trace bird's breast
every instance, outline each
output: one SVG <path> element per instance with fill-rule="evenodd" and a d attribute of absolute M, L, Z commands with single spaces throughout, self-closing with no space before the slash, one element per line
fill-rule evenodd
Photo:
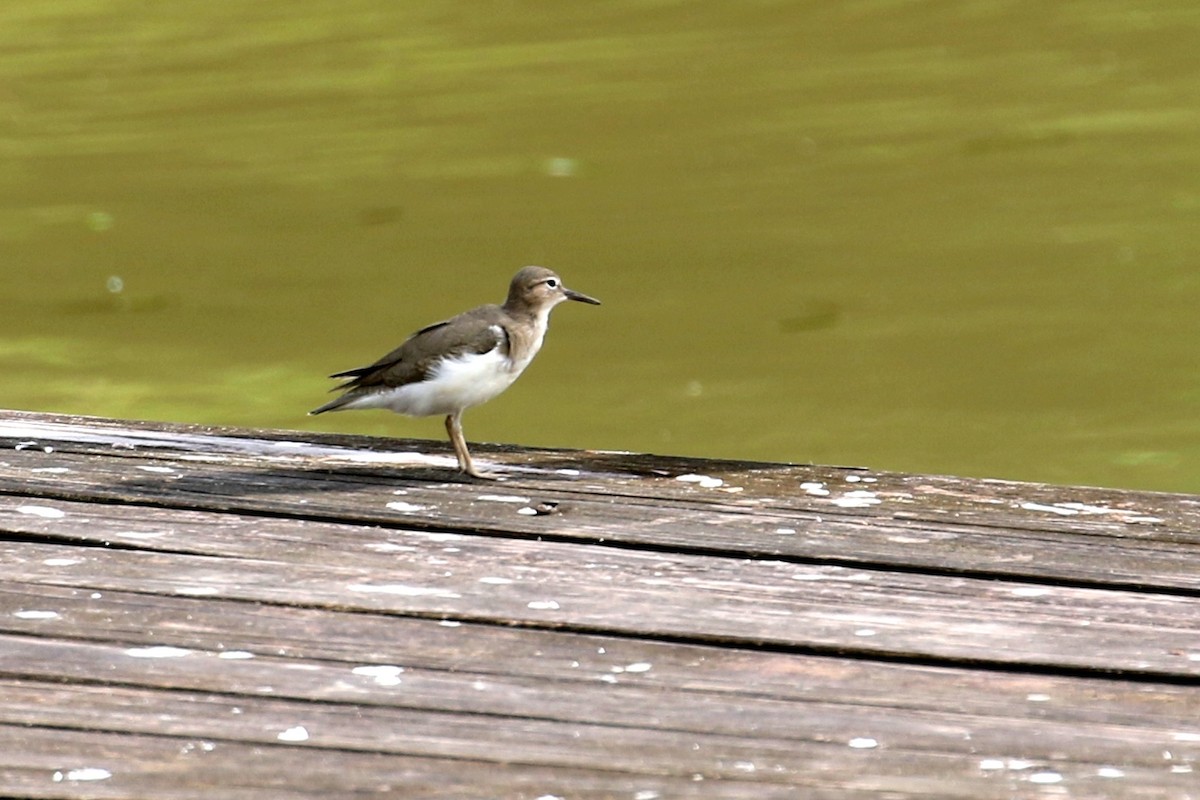
<path fill-rule="evenodd" d="M 542 345 L 547 327 L 545 317 L 535 319 L 535 326 L 525 328 L 514 326 L 508 328 L 510 369 L 515 377 L 520 375 L 538 353 Z"/>

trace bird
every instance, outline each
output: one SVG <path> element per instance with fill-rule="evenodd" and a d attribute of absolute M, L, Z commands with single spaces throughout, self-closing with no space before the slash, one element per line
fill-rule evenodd
<path fill-rule="evenodd" d="M 525 266 L 513 276 L 503 305 L 487 304 L 417 330 L 398 347 L 367 366 L 337 372 L 329 377 L 345 381 L 332 389 L 343 394 L 308 413 L 312 416 L 333 411 L 382 408 L 413 417 L 445 415 L 445 426 L 461 472 L 476 479 L 495 479 L 474 466 L 462 429 L 463 412 L 491 400 L 507 389 L 522 373 L 541 349 L 553 307 L 567 300 L 600 306 L 600 300 L 567 288 L 555 272 L 542 266 Z"/>

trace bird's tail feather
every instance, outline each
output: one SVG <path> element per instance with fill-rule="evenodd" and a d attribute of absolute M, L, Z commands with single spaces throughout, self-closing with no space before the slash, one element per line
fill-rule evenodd
<path fill-rule="evenodd" d="M 309 415 L 316 415 L 331 411 L 341 409 L 355 399 L 357 395 L 351 394 L 346 394 L 332 400 L 308 412 Z"/>

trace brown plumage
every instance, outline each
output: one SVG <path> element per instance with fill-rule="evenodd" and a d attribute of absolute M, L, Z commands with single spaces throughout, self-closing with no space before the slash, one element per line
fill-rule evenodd
<path fill-rule="evenodd" d="M 552 308 L 562 301 L 573 300 L 598 305 L 600 301 L 565 288 L 557 275 L 549 269 L 530 266 L 519 271 L 510 284 L 508 296 L 504 305 L 485 305 L 416 331 L 400 346 L 369 365 L 336 373 L 330 377 L 348 379 L 335 389 L 344 394 L 309 413 L 313 414 L 361 408 L 386 408 L 399 413 L 417 416 L 446 414 L 446 426 L 462 471 L 475 477 L 486 477 L 474 469 L 461 429 L 461 416 L 465 409 L 485 402 L 502 392 L 519 376 L 541 347 Z"/>

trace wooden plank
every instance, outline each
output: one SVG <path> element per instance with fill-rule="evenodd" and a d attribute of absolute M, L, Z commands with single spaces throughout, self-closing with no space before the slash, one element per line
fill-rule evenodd
<path fill-rule="evenodd" d="M 512 447 L 477 445 L 505 461 L 501 486 L 514 482 L 632 502 L 680 500 L 728 508 L 818 512 L 836 516 L 958 522 L 981 521 L 985 526 L 1061 532 L 1086 531 L 1092 534 L 1174 541 L 1178 534 L 1192 541 L 1200 540 L 1200 500 L 1197 496 L 919 475 L 907 475 L 854 468 L 776 464 L 590 451 L 534 450 Z M 442 442 L 120 421 L 0 410 L 0 439 L 33 454 L 47 448 L 61 452 L 141 459 L 175 458 L 184 466 L 207 463 L 289 477 L 304 481 L 313 470 L 329 481 L 400 483 L 448 488 L 480 488 L 455 476 Z M 689 471 L 723 479 L 719 486 L 708 484 Z M 809 480 L 832 484 L 826 491 L 803 485 Z M 853 491 L 874 494 L 875 498 L 845 496 Z M 898 500 L 898 507 L 888 507 L 883 500 Z"/>
<path fill-rule="evenodd" d="M 265 797 L 295 800 L 364 797 L 416 797 L 434 800 L 493 800 L 498 797 L 526 800 L 559 796 L 589 800 L 617 797 L 670 798 L 786 799 L 794 796 L 796 788 L 738 781 L 707 782 L 689 777 L 642 775 L 633 777 L 600 772 L 454 759 L 424 758 L 285 745 L 251 745 L 215 738 L 154 736 L 96 731 L 80 731 L 0 725 L 0 786 L 9 798 L 89 798 L 177 800 L 261 800 Z M 814 790 L 812 798 L 869 797 L 870 793 Z"/>
<path fill-rule="evenodd" d="M 281 658 L 351 665 L 402 665 L 408 677 L 425 672 L 460 674 L 470 679 L 593 682 L 607 687 L 635 686 L 659 693 L 669 690 L 718 693 L 753 698 L 771 698 L 1015 718 L 1033 717 L 1070 723 L 1138 724 L 1151 717 L 1165 728 L 1184 730 L 1200 715 L 1200 692 L 1189 686 L 907 664 L 634 639 L 569 632 L 409 618 L 326 609 L 268 606 L 211 598 L 176 597 L 8 583 L 0 587 L 0 634 L 33 641 L 105 644 L 120 648 L 164 646 L 217 654 L 229 650 L 252 654 L 255 659 L 237 658 L 240 674 L 251 674 L 256 658 Z M 173 670 L 194 671 L 194 662 L 165 659 L 144 661 L 145 675 L 169 676 Z M 46 677 L 49 673 L 34 670 L 35 658 L 10 653 L 11 674 Z M 71 659 L 59 662 L 59 675 L 82 677 L 90 667 L 85 660 L 79 673 L 70 673 Z M 166 683 L 162 686 L 217 690 L 223 685 Z M 650 664 L 650 669 L 627 670 L 630 664 Z"/>
<path fill-rule="evenodd" d="M 48 454 L 32 446 L 9 454 L 0 466 L 0 490 L 54 498 L 84 498 L 323 519 L 348 519 L 377 524 L 571 539 L 617 541 L 661 548 L 780 557 L 840 564 L 880 565 L 975 575 L 1200 592 L 1200 508 L 1194 498 L 1143 493 L 1130 495 L 1109 492 L 842 471 L 836 479 L 826 470 L 778 467 L 745 471 L 747 486 L 704 489 L 692 481 L 605 474 L 507 480 L 497 494 L 528 498 L 530 505 L 479 502 L 479 496 L 498 496 L 476 485 L 401 478 L 386 466 L 362 467 L 348 459 L 373 453 L 320 446 L 319 456 L 299 445 L 280 448 L 278 442 L 227 437 L 239 450 L 226 443 L 205 451 L 206 463 L 161 457 L 161 450 L 131 444 L 116 451 L 127 458 L 97 459 L 62 449 L 80 445 L 69 441 L 40 445 L 57 449 Z M 882 501 L 865 509 L 844 509 L 833 504 L 866 485 Z M 101 427 L 83 447 L 104 449 L 103 437 L 122 445 L 126 439 Z M 830 498 L 814 497 L 797 488 L 818 479 L 834 489 Z M 661 458 L 656 471 L 677 474 L 686 466 Z M 553 508 L 552 514 L 524 516 L 520 508 Z M 718 494 L 722 488 L 742 488 L 741 492 Z"/>
<path fill-rule="evenodd" d="M 343 604 L 410 614 L 478 620 L 478 608 L 488 608 L 494 621 L 563 625 L 628 634 L 651 631 L 661 636 L 724 638 L 790 647 L 829 648 L 915 658 L 943 658 L 1182 675 L 1200 674 L 1200 662 L 1185 657 L 1193 645 L 1200 598 L 865 570 L 763 559 L 739 559 L 627 549 L 610 542 L 583 550 L 571 542 L 514 539 L 259 518 L 78 504 L 30 505 L 21 498 L 0 498 L 0 524 L 54 540 L 120 544 L 137 550 L 64 549 L 58 556 L 68 563 L 30 563 L 27 578 L 69 586 L 80 580 L 95 588 L 201 592 L 269 602 Z M 499 507 L 504 518 L 524 519 L 507 502 L 475 501 L 469 505 Z M 148 546 L 223 557 L 217 560 L 141 551 Z M 22 546 L 26 561 L 36 562 L 40 551 Z M 235 595 L 227 595 L 222 583 L 238 585 Z M 1102 650 L 1107 660 L 1096 664 L 1091 654 Z M 619 592 L 622 602 L 613 606 L 611 592 Z M 228 562 L 236 554 L 251 563 Z M 517 565 L 499 571 L 492 564 Z"/>
<path fill-rule="evenodd" d="M 904 763 L 924 777 L 914 796 L 989 796 L 996 768 L 1010 772 L 1004 791 L 1012 791 L 1032 775 L 1059 775 L 1076 787 L 1105 776 L 1177 776 L 1162 759 L 1166 750 L 1182 765 L 1196 759 L 1196 693 L 1169 686 L 1120 691 L 1107 681 L 1076 688 L 1077 704 L 1059 692 L 1077 681 L 1047 676 L 997 676 L 968 690 L 947 674 L 923 668 L 879 664 L 893 674 L 909 672 L 908 681 L 830 681 L 839 663 L 770 653 L 737 655 L 759 660 L 742 675 L 726 675 L 729 663 L 713 667 L 708 656 L 722 657 L 720 648 L 692 648 L 686 660 L 733 681 L 722 691 L 677 688 L 656 662 L 652 670 L 581 672 L 568 657 L 607 649 L 568 633 L 541 634 L 536 649 L 512 647 L 517 639 L 537 632 L 444 627 L 431 622 L 412 621 L 428 631 L 477 643 L 482 633 L 501 633 L 504 644 L 467 662 L 443 645 L 451 670 L 414 668 L 407 659 L 427 653 L 427 642 L 400 637 L 399 662 L 407 665 L 396 687 L 354 672 L 355 662 L 320 662 L 263 655 L 250 659 L 221 659 L 219 651 L 132 658 L 129 645 L 92 645 L 33 637 L 8 637 L 0 642 L 0 672 L 27 676 L 2 688 L 6 721 L 32 725 L 130 731 L 241 741 L 251 735 L 230 730 L 221 702 L 264 739 L 302 723 L 307 731 L 328 730 L 333 739 L 313 744 L 343 750 L 382 748 L 378 730 L 406 732 L 390 744 L 396 751 L 486 759 L 494 749 L 497 724 L 506 730 L 505 761 L 568 763 L 578 768 L 584 754 L 594 754 L 593 769 L 659 772 L 668 763 L 721 779 L 720 765 L 734 764 L 732 774 L 764 771 L 766 780 L 840 785 L 874 774 L 877 787 L 905 797 L 905 780 L 886 781 Z M 927 702 L 941 691 L 964 690 L 938 713 L 893 707 L 883 713 L 879 698 L 827 698 L 820 684 L 889 687 L 894 702 Z M 1126 724 L 1115 721 L 1100 687 L 1112 695 L 1135 699 L 1153 710 Z M 525 652 L 543 675 L 497 674 L 507 652 Z M 63 689 L 56 701 L 46 685 L 27 682 L 34 673 L 50 680 L 102 679 L 104 685 Z M 870 738 L 897 759 L 875 763 L 847 743 Z M 1006 693 L 1011 706 L 990 717 L 971 707 L 970 698 L 995 698 Z M 113 685 L 171 689 L 169 696 L 147 698 L 114 690 Z M 206 697 L 188 698 L 189 709 L 177 708 L 180 688 L 220 693 L 216 705 Z M 1088 723 L 1052 718 L 1080 708 L 1098 715 Z M 763 697 L 777 687 L 788 689 L 803 702 L 779 702 Z M 399 718 L 377 715 L 368 706 L 395 706 L 406 710 Z M 659 751 L 625 729 L 666 732 L 653 738 Z M 1190 785 L 1181 776 L 1150 782 L 1162 789 Z M 952 765 L 968 762 L 978 767 L 973 781 Z M 479 715 L 483 723 L 445 716 L 446 711 Z M 926 691 L 896 692 L 897 685 L 911 689 L 924 676 Z M 310 641 L 324 643 L 320 630 L 306 625 Z M 967 794 L 953 795 L 980 780 L 990 781 Z M 211 604 L 191 599 L 186 605 L 202 611 Z M 711 762 L 689 755 L 696 744 Z M 641 642 L 619 642 L 626 650 L 643 646 Z M 689 672 L 689 664 L 676 662 L 676 671 Z M 153 644 L 178 640 L 155 635 Z M 96 663 L 110 667 L 96 677 Z M 303 698 L 302 706 L 282 701 Z"/>
<path fill-rule="evenodd" d="M 863 737 L 843 739 L 825 727 L 825 718 L 794 718 L 794 735 L 785 739 L 759 734 L 745 738 L 707 732 L 551 722 L 519 716 L 492 718 L 385 708 L 179 692 L 148 692 L 143 689 L 0 681 L 11 717 L 21 724 L 53 729 L 108 733 L 151 735 L 210 743 L 212 753 L 231 742 L 269 749 L 302 736 L 295 746 L 320 758 L 320 753 L 403 756 L 454 759 L 458 773 L 473 769 L 476 788 L 491 783 L 487 762 L 606 775 L 611 782 L 635 787 L 653 776 L 719 782 L 723 791 L 728 784 L 779 785 L 830 789 L 842 786 L 889 793 L 898 797 L 960 796 L 1007 797 L 1022 785 L 1055 779 L 1081 791 L 1103 787 L 1116 790 L 1106 796 L 1138 796 L 1120 790 L 1152 774 L 1161 789 L 1182 791 L 1195 780 L 1164 768 L 1161 747 L 1113 748 L 1122 766 L 1114 767 L 1094 741 L 1099 762 L 1058 757 L 1050 761 L 955 755 L 965 749 L 993 754 L 992 733 L 915 719 L 872 719 L 884 739 L 868 748 Z M 935 740 L 958 744 L 949 752 L 939 749 Z M 962 740 L 983 734 L 984 741 L 969 745 Z M 503 731 L 505 748 L 497 749 L 497 732 Z M 1113 781 L 1114 769 L 1130 780 Z"/>
<path fill-rule="evenodd" d="M 704 741 L 701 760 L 681 769 L 714 774 L 733 760 L 754 761 L 754 755 L 815 745 L 828 773 L 837 759 L 853 759 L 839 769 L 852 770 L 864 756 L 824 747 L 868 737 L 879 747 L 1041 762 L 1116 763 L 1158 768 L 1164 750 L 1175 750 L 1179 758 L 1198 757 L 1196 717 L 1185 718 L 1178 710 L 1132 723 L 1054 719 L 1051 713 L 1032 721 L 1017 713 L 985 714 L 947 708 L 937 711 L 891 706 L 883 717 L 878 706 L 855 700 L 836 702 L 810 695 L 799 700 L 600 679 L 605 676 L 580 672 L 548 678 L 461 670 L 378 669 L 385 666 L 265 656 L 224 660 L 222 653 L 56 641 L 10 636 L 2 638 L 4 672 L 21 678 L 0 679 L 5 699 L 0 722 L 56 727 L 204 736 L 271 743 L 276 735 L 299 723 L 328 737 L 313 743 L 331 747 L 488 760 L 495 757 L 493 731 L 501 723 L 512 738 L 503 750 L 503 760 L 662 774 L 679 760 L 652 764 L 646 748 L 682 733 L 689 743 Z M 155 689 L 164 693 L 152 702 L 129 699 Z M 786 769 L 777 763 L 768 770 L 775 781 Z M 108 665 L 102 676 L 96 674 L 95 664 Z M 1032 708 L 1027 695 L 1019 705 Z"/>
<path fill-rule="evenodd" d="M 846 548 L 871 539 L 888 540 L 888 546 L 919 541 L 928 546 L 920 550 L 939 561 L 926 564 L 928 570 L 951 571 L 949 560 L 962 561 L 964 552 L 977 560 L 1009 563 L 1012 576 L 1045 583 L 1049 577 L 1064 581 L 1065 563 L 1092 577 L 1079 583 L 1123 587 L 1134 583 L 1134 572 L 1141 576 L 1137 589 L 1192 594 L 1190 587 L 1200 580 L 1200 547 L 1183 544 L 1128 542 L 1091 546 L 1086 560 L 1079 553 L 1090 545 L 1059 534 L 976 532 L 904 529 L 858 521 L 849 525 L 827 521 L 819 534 L 782 534 L 803 550 L 812 539 L 837 540 Z M 16 497 L 0 505 L 0 526 L 13 533 L 34 534 L 45 538 L 72 537 L 77 541 L 109 542 L 151 549 L 168 549 L 178 552 L 216 552 L 194 549 L 189 536 L 164 523 L 164 513 L 158 506 L 106 505 L 56 500 L 53 507 L 73 516 L 87 514 L 88 526 L 64 526 L 55 519 L 15 510 L 31 503 Z M 527 506 L 509 501 L 530 499 L 520 495 L 496 495 L 476 488 L 470 498 L 457 502 L 460 517 L 450 521 L 444 516 L 455 503 L 426 501 L 443 513 L 441 525 L 431 525 L 407 512 L 398 520 L 393 516 L 375 521 L 378 526 L 499 535 L 506 532 L 502 525 L 526 526 L 526 536 L 536 533 L 519 510 Z M 257 533 L 290 550 L 307 535 L 304 527 L 314 521 L 246 515 L 218 515 L 180 510 L 173 517 L 179 524 L 229 528 L 226 547 L 246 540 L 240 527 L 252 523 Z M 818 558 L 818 552 L 758 553 L 755 530 L 738 518 L 721 526 L 721 536 L 741 532 L 739 556 L 789 558 L 795 561 L 856 564 L 851 559 Z M 618 533 L 603 542 L 669 548 L 652 528 L 643 535 L 636 517 L 621 526 L 604 521 L 618 513 L 607 502 L 588 523 L 594 525 L 609 524 Z M 670 508 L 677 525 L 702 532 L 718 526 L 721 512 Z M 570 527 L 542 528 L 542 537 L 567 539 L 579 528 L 573 518 Z M 339 531 L 355 540 L 360 534 L 348 528 L 327 528 L 320 532 L 340 542 Z M 1037 563 L 1042 571 L 1054 571 L 1056 575 L 1031 575 L 1024 565 Z M 426 498 L 392 492 L 388 498 L 402 497 L 410 505 Z M 729 548 L 708 547 L 687 549 L 716 554 L 729 553 Z M 582 518 L 581 510 L 569 504 L 563 513 Z M 1119 558 L 1123 566 L 1108 568 L 1108 560 Z M 1103 584 L 1095 575 L 1096 568 L 1105 568 Z M 960 574 L 979 575 L 981 570 L 957 570 Z M 882 567 L 886 562 L 872 561 L 861 566 Z M 1017 553 L 1017 535 L 1024 536 Z M 891 563 L 892 568 L 915 565 Z"/>
<path fill-rule="evenodd" d="M 211 429 L 0 413 L 0 485 L 0 754 L 0 794 L 31 797 L 360 796 L 497 797 L 1023 797 L 1027 796 L 1190 797 L 1200 756 L 1199 506 L 1196 498 L 898 475 L 859 470 L 481 447 L 478 452 L 511 468 L 509 479 L 490 485 L 458 482 L 425 454 L 426 443 Z M 109 764 L 111 775 L 91 782 L 69 779 L 71 770 Z M 281 741 L 278 734 L 301 727 L 305 741 Z"/>
<path fill-rule="evenodd" d="M 832 519 L 828 517 L 787 519 L 750 513 L 642 504 L 616 505 L 610 497 L 600 500 L 534 492 L 496 494 L 470 485 L 439 489 L 397 488 L 393 485 L 347 484 L 344 493 L 336 483 L 311 475 L 305 488 L 264 490 L 259 483 L 237 485 L 237 475 L 217 472 L 200 489 L 195 486 L 196 475 L 155 487 L 142 479 L 136 496 L 124 484 L 130 473 L 105 474 L 82 459 L 66 467 L 61 456 L 48 465 L 44 457 L 30 456 L 43 466 L 18 469 L 1 488 L 47 498 L 82 497 L 128 502 L 163 503 L 213 510 L 242 509 L 249 513 L 324 519 L 349 518 L 372 524 L 502 535 L 617 542 L 646 547 L 753 556 L 770 556 L 821 563 L 914 569 L 970 575 L 1194 593 L 1200 580 L 1200 548 L 1190 542 L 1124 541 L 1077 531 L 1068 534 L 959 526 Z M 481 496 L 526 499 L 536 506 L 553 504 L 557 513 L 543 517 L 518 513 L 532 505 L 480 501 Z M 69 486 L 73 475 L 88 475 L 86 486 Z M 38 470 L 70 469 L 72 473 L 42 472 Z"/>
<path fill-rule="evenodd" d="M 1200 599 L 1069 587 L 1032 587 L 1028 584 L 693 555 L 682 555 L 594 546 L 584 553 L 577 544 L 393 530 L 381 534 L 365 531 L 357 552 L 326 547 L 297 545 L 289 556 L 233 558 L 26 542 L 0 542 L 0 557 L 29 582 L 110 590 L 214 596 L 260 602 L 350 608 L 420 616 L 561 627 L 626 635 L 867 653 L 890 657 L 955 660 L 1177 676 L 1200 676 L 1200 663 L 1187 657 L 1196 641 Z M 184 533 L 195 547 L 209 534 L 210 526 L 197 526 Z M 66 515 L 55 519 L 64 526 L 76 524 Z M 165 511 L 164 525 L 180 530 Z"/>
<path fill-rule="evenodd" d="M 92 675 L 104 684 L 62 689 L 25 680 L 6 682 L 0 690 L 7 718 L 28 725 L 145 732 L 224 743 L 250 736 L 230 730 L 228 716 L 246 722 L 262 742 L 302 723 L 313 745 L 337 750 L 337 765 L 348 750 L 381 748 L 378 730 L 392 731 L 391 747 L 402 752 L 496 753 L 495 727 L 506 731 L 505 768 L 520 751 L 530 760 L 576 759 L 593 753 L 608 781 L 623 752 L 633 773 L 654 766 L 639 749 L 624 749 L 626 726 L 667 730 L 666 740 L 681 749 L 651 750 L 667 762 L 700 771 L 710 781 L 722 777 L 697 751 L 724 764 L 733 757 L 735 778 L 792 782 L 808 787 L 855 785 L 889 791 L 894 796 L 1007 797 L 1037 776 L 1058 776 L 1074 787 L 1106 787 L 1118 773 L 1124 780 L 1104 797 L 1145 796 L 1135 787 L 1153 785 L 1165 793 L 1191 784 L 1185 773 L 1170 770 L 1200 757 L 1191 738 L 1196 711 L 1177 704 L 1198 699 L 1173 687 L 1147 687 L 1149 691 L 1115 692 L 1112 682 L 1094 681 L 1081 692 L 1095 714 L 1112 698 L 1090 694 L 1096 687 L 1144 702 L 1167 715 L 1138 715 L 1156 725 L 1126 727 L 1102 716 L 1085 725 L 1028 718 L 1034 708 L 1053 714 L 1077 707 L 1058 692 L 1076 681 L 1044 676 L 996 676 L 1014 707 L 990 719 L 965 710 L 883 712 L 877 698 L 861 701 L 855 712 L 825 698 L 820 682 L 848 688 L 850 682 L 830 679 L 840 668 L 827 660 L 692 647 L 685 660 L 731 681 L 714 706 L 710 690 L 672 690 L 673 678 L 654 670 L 619 673 L 619 681 L 581 680 L 564 655 L 606 650 L 587 640 L 547 650 L 547 639 L 574 640 L 574 634 L 450 627 L 414 620 L 411 626 L 477 643 L 482 632 L 501 635 L 499 647 L 477 656 L 472 666 L 490 671 L 471 672 L 452 646 L 442 646 L 452 671 L 407 668 L 396 688 L 353 672 L 354 662 L 289 663 L 289 658 L 219 659 L 219 651 L 160 658 L 130 657 L 120 648 L 30 637 L 0 641 L 0 672 L 41 672 L 56 682 Z M 558 691 L 542 677 L 496 675 L 506 652 L 526 652 L 528 662 L 575 680 Z M 934 669 L 875 664 L 895 674 L 911 673 L 907 682 L 860 681 L 859 686 L 913 686 L 912 676 L 926 677 L 927 688 L 952 692 L 965 687 Z M 563 733 L 529 722 L 538 714 L 601 725 L 587 736 L 571 723 Z M 761 697 L 772 682 L 808 700 L 794 711 Z M 386 704 L 409 710 L 416 705 L 459 714 L 403 714 L 396 719 L 374 716 L 369 706 Z M 729 673 L 730 662 L 756 658 L 744 676 L 763 675 L 768 686 L 757 686 Z M 875 761 L 847 743 L 871 737 L 889 757 Z M 398 637 L 408 658 L 426 653 L 428 642 Z M 218 690 L 216 704 L 206 696 L 180 698 L 179 688 Z M 99 599 L 97 618 L 112 618 L 110 594 Z M 961 699 L 996 697 L 981 686 L 964 691 Z M 538 635 L 537 649 L 513 647 L 516 638 Z M 174 690 L 150 697 L 129 688 L 134 685 Z M 352 630 L 350 639 L 363 648 L 378 647 L 378 639 L 363 639 Z M 900 691 L 893 697 L 927 699 L 937 693 Z M 736 796 L 723 779 L 710 797 Z M 324 643 L 320 630 L 305 623 L 309 642 Z M 807 670 L 778 668 L 784 660 L 812 664 Z M 143 638 L 161 646 L 165 638 L 144 627 Z M 787 737 L 773 748 L 759 746 L 759 738 Z M 464 724 L 463 711 L 482 715 L 483 723 Z M 183 605 L 203 612 L 210 603 L 188 599 Z M 738 749 L 726 738 L 736 733 L 749 740 Z M 1044 699 L 1030 701 L 1027 691 L 1044 689 Z M 180 608 L 177 619 L 189 626 L 196 622 Z M 317 742 L 317 730 L 331 732 L 332 740 Z M 301 705 L 289 704 L 280 695 L 305 698 Z M 722 733 L 716 741 L 686 734 Z M 628 650 L 641 642 L 608 642 Z M 646 785 L 640 773 L 624 785 Z M 221 708 L 241 708 L 242 714 L 219 714 Z M 356 617 L 323 611 L 321 617 Z M 1173 751 L 1173 761 L 1163 763 L 1165 750 Z M 225 622 L 234 616 L 207 612 Z M 111 668 L 96 676 L 97 663 Z M 477 788 L 488 783 L 483 769 Z M 553 751 L 556 741 L 570 752 Z M 258 632 L 273 642 L 272 631 Z"/>

